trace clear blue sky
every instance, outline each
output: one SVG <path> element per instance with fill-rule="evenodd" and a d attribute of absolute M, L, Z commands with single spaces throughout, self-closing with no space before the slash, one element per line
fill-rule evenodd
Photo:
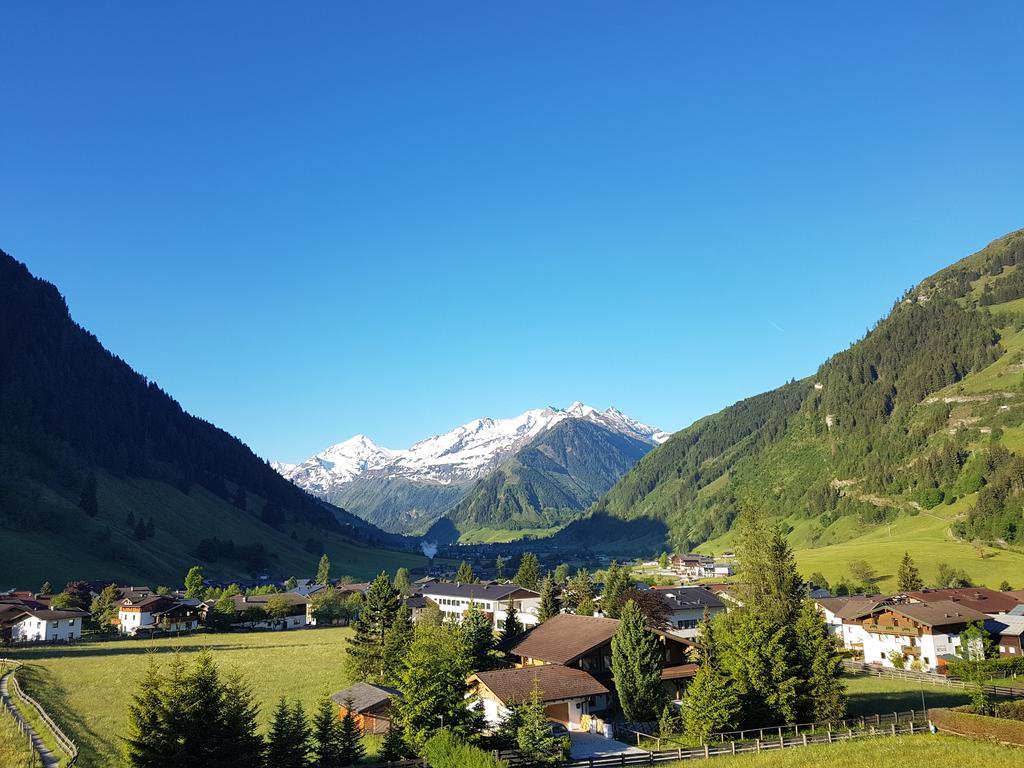
<path fill-rule="evenodd" d="M 861 335 L 908 285 L 1024 222 L 1024 3 L 954 3 L 300 3 L 248 3 L 179 5 L 7 3 L 0 11 L 0 246 L 62 289 L 78 322 L 194 412 L 238 435 L 264 457 L 297 460 L 357 431 L 395 448 L 470 419 L 581 399 L 673 430 L 741 398 L 812 372 L 822 360 Z"/>

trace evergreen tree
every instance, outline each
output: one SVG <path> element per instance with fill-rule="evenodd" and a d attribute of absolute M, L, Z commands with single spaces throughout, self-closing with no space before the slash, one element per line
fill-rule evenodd
<path fill-rule="evenodd" d="M 566 588 L 563 593 L 563 602 L 565 609 L 569 612 L 581 615 L 592 615 L 597 610 L 594 601 L 594 582 L 587 568 L 580 568 L 575 575 L 570 579 Z"/>
<path fill-rule="evenodd" d="M 290 576 L 285 582 L 283 586 L 285 591 L 292 591 L 298 587 L 297 580 L 295 576 Z"/>
<path fill-rule="evenodd" d="M 742 598 L 745 608 L 761 614 L 772 626 L 793 625 L 799 612 L 804 596 L 803 582 L 797 570 L 792 551 L 778 527 L 771 524 L 759 510 L 748 509 L 741 515 L 739 524 L 740 544 L 738 551 L 741 561 Z"/>
<path fill-rule="evenodd" d="M 162 693 L 164 681 L 154 655 L 150 655 L 146 669 L 131 698 L 128 708 L 127 734 L 124 738 L 122 752 L 125 764 L 131 768 L 163 768 L 168 765 L 168 755 L 172 754 L 172 736 L 169 732 Z"/>
<path fill-rule="evenodd" d="M 612 670 L 621 709 L 626 719 L 633 722 L 652 721 L 658 718 L 666 698 L 661 683 L 661 649 L 655 635 L 647 629 L 645 618 L 634 602 L 630 600 L 622 608 L 619 627 L 612 639 Z"/>
<path fill-rule="evenodd" d="M 801 667 L 805 680 L 802 688 L 803 701 L 801 707 L 802 719 L 817 722 L 840 720 L 844 717 L 846 708 L 846 694 L 842 676 L 843 672 L 842 659 L 835 636 L 828 630 L 823 618 L 812 601 L 805 598 L 795 628 Z"/>
<path fill-rule="evenodd" d="M 402 732 L 400 728 L 391 725 L 388 730 L 383 741 L 378 757 L 385 762 L 396 762 L 404 759 L 408 752 L 402 737 Z"/>
<path fill-rule="evenodd" d="M 552 578 L 549 576 L 543 580 L 541 587 L 541 600 L 538 613 L 538 621 L 543 622 L 560 613 L 560 609 L 555 594 L 555 585 Z"/>
<path fill-rule="evenodd" d="M 501 632 L 500 641 L 503 645 L 508 645 L 510 641 L 522 634 L 524 629 L 518 618 L 517 611 L 511 598 L 505 608 L 506 614 L 503 623 Z"/>
<path fill-rule="evenodd" d="M 200 599 L 204 596 L 204 575 L 203 570 L 200 566 L 196 565 L 190 568 L 185 579 L 185 594 L 187 598 Z"/>
<path fill-rule="evenodd" d="M 727 729 L 736 723 L 741 711 L 741 705 L 731 681 L 725 676 L 720 668 L 713 623 L 706 614 L 700 630 L 701 648 L 701 667 L 687 688 L 682 709 L 683 729 L 687 737 L 695 741 L 705 741 L 710 734 Z"/>
<path fill-rule="evenodd" d="M 340 723 L 340 735 L 339 739 L 340 755 L 339 766 L 350 766 L 361 760 L 365 753 L 365 748 L 362 742 L 360 733 L 352 709 L 352 700 L 347 700 L 346 705 L 346 711 Z"/>
<path fill-rule="evenodd" d="M 387 679 L 391 673 L 387 670 L 384 655 L 385 636 L 399 609 L 400 601 L 397 590 L 393 588 L 386 572 L 381 572 L 374 580 L 365 595 L 361 609 L 353 625 L 355 634 L 348 640 L 347 655 L 350 673 L 355 679 L 375 683 L 379 683 Z"/>
<path fill-rule="evenodd" d="M 400 567 L 396 570 L 393 584 L 394 588 L 398 590 L 399 594 L 403 599 L 409 597 L 412 593 L 412 588 L 408 569 L 404 567 Z"/>
<path fill-rule="evenodd" d="M 1012 591 L 1014 589 L 1008 580 L 1003 580 L 999 587 L 999 591 L 1004 592 Z"/>
<path fill-rule="evenodd" d="M 626 594 L 635 587 L 630 569 L 619 565 L 617 561 L 613 561 L 608 570 L 605 580 L 601 603 L 602 610 L 607 617 L 619 619 Z"/>
<path fill-rule="evenodd" d="M 537 591 L 539 587 L 540 577 L 540 568 L 538 559 L 532 552 L 524 552 L 521 558 L 519 567 L 513 579 L 514 583 L 522 588 Z"/>
<path fill-rule="evenodd" d="M 182 659 L 173 664 L 165 698 L 165 706 L 169 713 L 168 724 L 170 732 L 177 743 L 177 756 L 183 765 L 217 765 L 225 751 L 225 734 L 221 726 L 223 688 L 212 655 L 207 651 L 200 651 L 192 668 L 187 670 Z"/>
<path fill-rule="evenodd" d="M 414 628 L 409 607 L 403 599 L 400 603 L 392 623 L 385 632 L 383 650 L 383 676 L 382 683 L 391 686 L 397 685 L 400 672 L 414 636 Z"/>
<path fill-rule="evenodd" d="M 221 718 L 223 722 L 223 734 L 221 738 L 220 761 L 218 765 L 222 768 L 252 768 L 261 764 L 265 744 L 257 730 L 258 706 L 255 701 L 250 687 L 238 672 L 229 672 L 224 675 Z"/>
<path fill-rule="evenodd" d="M 471 673 L 468 650 L 459 628 L 448 625 L 434 626 L 417 623 L 413 642 L 402 669 L 398 687 L 403 696 L 394 700 L 395 721 L 403 730 L 406 742 L 418 753 L 432 734 L 440 728 L 445 728 L 463 738 L 470 738 L 479 732 L 483 725 L 481 712 L 470 708 L 472 703 L 471 690 L 466 680 Z"/>
<path fill-rule="evenodd" d="M 460 628 L 469 657 L 470 668 L 475 672 L 488 669 L 491 665 L 490 652 L 494 643 L 494 635 L 491 621 L 476 603 L 471 602 L 468 610 L 464 616 Z"/>
<path fill-rule="evenodd" d="M 356 761 L 352 760 L 347 762 L 342 758 L 346 756 L 345 746 L 343 745 L 342 724 L 336 714 L 336 707 L 330 697 L 325 693 L 319 697 L 310 722 L 312 742 L 310 768 L 340 768 Z M 350 709 L 353 704 L 349 700 L 346 704 Z"/>
<path fill-rule="evenodd" d="M 506 559 L 500 555 L 497 555 L 495 562 L 495 571 L 496 575 L 495 578 L 500 581 L 504 579 L 506 564 Z"/>
<path fill-rule="evenodd" d="M 79 507 L 90 517 L 95 517 L 98 513 L 98 485 L 95 473 L 90 472 L 87 476 L 79 501 Z"/>
<path fill-rule="evenodd" d="M 147 529 L 144 520 L 140 517 L 137 522 L 133 531 L 133 538 L 137 541 L 141 541 L 145 539 L 147 534 Z"/>
<path fill-rule="evenodd" d="M 557 585 L 564 586 L 567 584 L 569 576 L 569 566 L 565 563 L 561 563 L 556 568 L 554 574 L 554 580 Z"/>
<path fill-rule="evenodd" d="M 301 713 L 301 706 L 297 709 L 290 706 L 285 698 L 281 696 L 275 709 L 269 733 L 264 765 L 268 768 L 305 768 L 309 737 L 308 727 L 302 717 L 300 721 L 297 715 Z"/>
<path fill-rule="evenodd" d="M 660 556 L 658 562 L 660 569 L 667 569 L 670 564 L 670 559 L 668 553 L 663 551 Z"/>
<path fill-rule="evenodd" d="M 120 601 L 120 592 L 115 584 L 110 584 L 102 590 L 100 594 L 92 600 L 90 608 L 91 620 L 100 631 L 107 631 L 111 629 L 114 620 L 118 616 Z"/>
<path fill-rule="evenodd" d="M 330 560 L 325 552 L 321 557 L 319 561 L 316 576 L 315 584 L 325 585 L 329 583 L 330 565 Z"/>
<path fill-rule="evenodd" d="M 681 732 L 682 728 L 682 724 L 679 710 L 673 703 L 667 702 L 659 719 L 658 734 L 663 737 L 672 736 Z"/>
<path fill-rule="evenodd" d="M 128 528 L 134 528 L 136 521 L 136 519 L 133 511 L 130 510 L 127 515 L 125 523 Z"/>
<path fill-rule="evenodd" d="M 901 560 L 897 570 L 897 582 L 898 590 L 902 592 L 917 591 L 923 589 L 924 584 L 918 569 L 909 554 L 909 552 L 905 552 Z"/>
<path fill-rule="evenodd" d="M 52 595 L 52 587 L 49 581 L 45 581 L 40 588 L 39 594 L 43 596 L 47 596 Z"/>
<path fill-rule="evenodd" d="M 564 755 L 562 747 L 558 739 L 553 736 L 545 711 L 545 707 L 541 700 L 541 693 L 535 679 L 530 702 L 519 707 L 519 726 L 516 733 L 516 746 L 526 763 L 534 766 L 557 765 L 562 762 Z"/>
<path fill-rule="evenodd" d="M 478 580 L 471 566 L 468 562 L 463 560 L 460 564 L 455 577 L 456 582 L 466 584 L 476 583 Z"/>

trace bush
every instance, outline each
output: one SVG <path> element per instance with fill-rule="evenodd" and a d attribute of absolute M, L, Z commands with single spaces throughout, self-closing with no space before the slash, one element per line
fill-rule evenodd
<path fill-rule="evenodd" d="M 994 705 L 994 715 L 999 718 L 1024 721 L 1024 701 L 1018 701 L 1002 702 Z"/>
<path fill-rule="evenodd" d="M 981 663 L 985 672 L 989 677 L 998 678 L 1016 674 L 1024 674 L 1024 657 L 1014 658 L 1001 657 L 989 659 L 979 662 L 969 662 L 961 660 L 951 661 L 947 667 L 948 674 L 954 677 L 969 678 L 972 673 L 972 665 Z"/>
<path fill-rule="evenodd" d="M 947 730 L 959 734 L 1024 746 L 1024 721 L 972 714 L 961 710 L 941 709 L 931 709 L 928 716 L 940 731 Z"/>
<path fill-rule="evenodd" d="M 446 729 L 441 729 L 424 744 L 421 756 L 426 759 L 431 768 L 508 768 L 507 763 L 482 750 L 463 741 Z"/>
<path fill-rule="evenodd" d="M 927 509 L 931 509 L 941 504 L 945 496 L 942 490 L 935 488 L 929 488 L 922 491 L 919 495 L 919 501 L 921 505 Z"/>

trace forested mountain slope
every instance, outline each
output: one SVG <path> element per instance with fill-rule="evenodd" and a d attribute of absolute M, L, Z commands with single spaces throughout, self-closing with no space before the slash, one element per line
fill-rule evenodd
<path fill-rule="evenodd" d="M 190 415 L 158 387 L 102 347 L 96 338 L 73 322 L 63 299 L 53 285 L 32 276 L 25 266 L 0 251 L 0 553 L 0 582 L 35 587 L 29 580 L 49 579 L 56 585 L 65 577 L 179 581 L 189 564 L 206 559 L 210 574 L 243 575 L 258 571 L 311 573 L 323 549 L 365 574 L 359 542 L 384 540 L 387 535 L 316 499 L 285 480 L 240 441 L 211 424 Z"/>
<path fill-rule="evenodd" d="M 745 504 L 754 504 L 785 520 L 799 546 L 809 550 L 838 544 L 957 499 L 956 513 L 937 533 L 950 541 L 989 541 L 1009 558 L 1024 542 L 1024 458 L 1024 392 L 1024 232 L 1015 232 L 924 281 L 909 292 L 860 341 L 826 361 L 813 376 L 734 405 L 679 432 L 642 460 L 590 510 L 597 519 L 660 521 L 665 525 L 670 544 L 689 549 L 714 539 L 723 542 L 738 511 Z"/>
<path fill-rule="evenodd" d="M 445 516 L 461 533 L 482 529 L 520 530 L 549 528 L 563 524 L 583 511 L 653 447 L 650 443 L 593 422 L 568 418 L 539 436 L 475 485 L 466 497 L 453 507 Z"/>

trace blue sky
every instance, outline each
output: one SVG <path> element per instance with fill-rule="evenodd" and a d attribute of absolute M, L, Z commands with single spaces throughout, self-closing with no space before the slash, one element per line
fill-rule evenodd
<path fill-rule="evenodd" d="M 62 289 L 78 322 L 194 412 L 240 436 L 264 457 L 297 460 L 356 432 L 397 448 L 470 419 L 581 399 L 673 430 L 746 396 L 806 374 L 864 332 L 907 286 L 1024 222 L 1024 67 L 1019 56 L 1024 7 L 1018 3 L 483 3 L 190 4 L 185 8 L 91 4 L 6 4 L 0 11 L 0 246 Z"/>

